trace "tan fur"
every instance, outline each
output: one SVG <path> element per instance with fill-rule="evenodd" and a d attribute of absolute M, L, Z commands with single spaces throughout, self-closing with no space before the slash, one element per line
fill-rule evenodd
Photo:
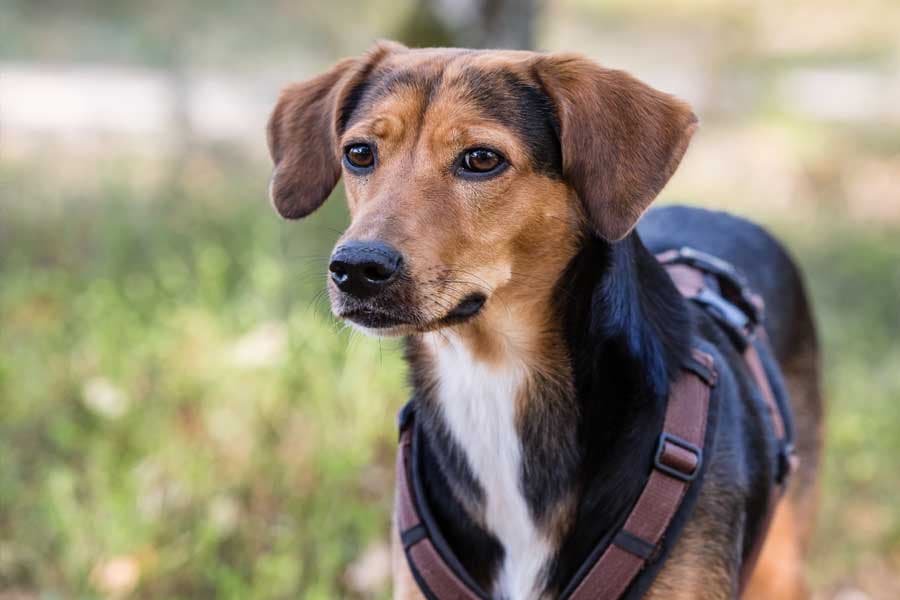
<path fill-rule="evenodd" d="M 452 91 L 433 100 L 428 107 L 428 119 L 417 129 L 415 123 L 423 101 L 416 90 L 406 90 L 386 98 L 371 110 L 377 117 L 356 122 L 343 136 L 343 143 L 360 138 L 377 138 L 379 156 L 384 157 L 377 174 L 365 179 L 348 178 L 346 184 L 352 223 L 341 239 L 379 239 L 388 241 L 403 253 L 417 281 L 418 308 L 426 320 L 437 320 L 469 292 L 484 291 L 492 298 L 482 317 L 461 332 L 476 355 L 490 361 L 503 339 L 489 334 L 503 321 L 503 313 L 515 309 L 534 314 L 535 322 L 546 318 L 535 299 L 546 300 L 560 272 L 574 254 L 583 219 L 567 185 L 530 172 L 526 155 L 516 137 L 502 126 L 481 117 L 475 108 L 462 102 Z M 455 181 L 446 167 L 465 148 L 487 144 L 497 148 L 508 158 L 515 175 L 477 183 Z"/>
<path fill-rule="evenodd" d="M 549 511 L 542 524 L 541 523 L 544 532 L 554 545 L 558 547 L 562 545 L 567 535 L 569 534 L 574 523 L 577 511 L 579 497 L 573 492 L 557 504 L 553 509 Z"/>
<path fill-rule="evenodd" d="M 812 341 L 795 350 L 783 366 L 784 377 L 793 410 L 797 452 L 799 459 L 798 470 L 792 474 L 787 497 L 793 508 L 794 529 L 804 556 L 808 550 L 815 526 L 820 493 L 819 479 L 824 435 L 824 404 L 820 377 L 819 353 Z"/>
<path fill-rule="evenodd" d="M 743 596 L 744 600 L 801 600 L 809 597 L 809 591 L 806 584 L 804 569 L 803 552 L 798 524 L 795 518 L 793 503 L 787 499 L 780 503 L 774 515 L 772 523 L 753 575 Z"/>
<path fill-rule="evenodd" d="M 730 522 L 730 515 L 734 514 L 735 503 L 741 501 L 726 489 L 705 483 L 702 489 L 692 516 L 686 525 L 669 557 L 645 597 L 651 600 L 724 600 L 732 598 L 736 592 L 738 573 L 734 571 L 739 541 L 735 539 L 734 524 Z"/>

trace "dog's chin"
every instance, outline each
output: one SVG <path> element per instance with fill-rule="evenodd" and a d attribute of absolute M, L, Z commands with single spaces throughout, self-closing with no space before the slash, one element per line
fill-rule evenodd
<path fill-rule="evenodd" d="M 404 336 L 438 330 L 463 324 L 476 318 L 483 308 L 487 300 L 486 296 L 480 293 L 474 293 L 465 297 L 451 310 L 437 319 L 425 320 L 415 317 L 413 311 L 400 311 L 396 313 L 372 308 L 358 308 L 336 311 L 336 316 L 346 321 L 357 330 L 369 336 L 379 338 Z"/>
<path fill-rule="evenodd" d="M 396 337 L 408 334 L 413 327 L 410 319 L 405 317 L 401 314 L 397 314 L 383 310 L 365 307 L 357 307 L 352 309 L 335 311 L 336 316 L 347 322 L 356 329 L 372 337 Z"/>
<path fill-rule="evenodd" d="M 348 320 L 351 326 L 356 330 L 372 338 L 390 338 L 403 337 L 420 332 L 418 329 L 410 325 L 399 325 L 395 326 L 374 328 L 365 326 L 352 321 Z"/>

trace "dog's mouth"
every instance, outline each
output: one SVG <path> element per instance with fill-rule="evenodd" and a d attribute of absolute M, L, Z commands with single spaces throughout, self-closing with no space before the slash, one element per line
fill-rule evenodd
<path fill-rule="evenodd" d="M 473 293 L 466 296 L 448 313 L 438 321 L 442 325 L 453 325 L 465 322 L 473 318 L 479 314 L 487 301 L 487 297 L 481 293 Z"/>
<path fill-rule="evenodd" d="M 432 320 L 425 320 L 415 315 L 412 311 L 408 313 L 369 306 L 356 306 L 339 312 L 337 316 L 363 328 L 381 334 L 393 333 L 395 335 L 406 333 L 431 331 L 445 327 L 461 324 L 475 318 L 482 310 L 487 300 L 486 296 L 481 293 L 473 293 L 466 296 L 453 308 L 442 317 Z"/>

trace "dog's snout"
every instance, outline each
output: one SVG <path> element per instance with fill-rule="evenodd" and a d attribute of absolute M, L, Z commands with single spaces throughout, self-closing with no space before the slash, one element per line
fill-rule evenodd
<path fill-rule="evenodd" d="M 383 289 L 395 278 L 402 264 L 402 254 L 391 246 L 381 242 L 366 242 L 350 241 L 339 246 L 332 255 L 329 267 L 332 279 L 339 289 L 348 294 L 361 298 L 373 296 Z"/>

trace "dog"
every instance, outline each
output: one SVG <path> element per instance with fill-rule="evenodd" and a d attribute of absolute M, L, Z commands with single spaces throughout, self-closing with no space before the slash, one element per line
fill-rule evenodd
<path fill-rule="evenodd" d="M 405 336 L 417 432 L 414 459 L 418 504 L 428 507 L 427 533 L 440 540 L 451 571 L 477 591 L 452 596 L 521 599 L 565 597 L 600 540 L 621 525 L 646 485 L 669 395 L 695 345 L 701 343 L 717 374 L 711 393 L 717 407 L 715 436 L 705 448 L 703 477 L 677 535 L 664 534 L 665 556 L 649 549 L 643 571 L 653 576 L 631 586 L 628 598 L 807 598 L 804 563 L 814 525 L 823 419 L 816 331 L 800 273 L 783 248 L 758 226 L 726 214 L 684 207 L 649 208 L 680 162 L 699 123 L 688 104 L 577 54 L 410 48 L 381 41 L 361 57 L 345 59 L 324 74 L 283 89 L 268 124 L 268 145 L 275 165 L 268 190 L 275 209 L 286 219 L 302 218 L 321 206 L 343 175 L 351 221 L 330 258 L 328 288 L 333 314 L 372 336 Z M 773 515 L 766 508 L 774 488 L 768 419 L 741 353 L 709 311 L 683 297 L 655 255 L 687 246 L 733 265 L 765 303 L 766 364 L 778 364 L 791 404 L 797 466 Z M 409 558 L 394 515 L 394 598 L 444 597 L 423 585 L 425 577 Z M 741 578 L 764 539 L 749 579 Z"/>

